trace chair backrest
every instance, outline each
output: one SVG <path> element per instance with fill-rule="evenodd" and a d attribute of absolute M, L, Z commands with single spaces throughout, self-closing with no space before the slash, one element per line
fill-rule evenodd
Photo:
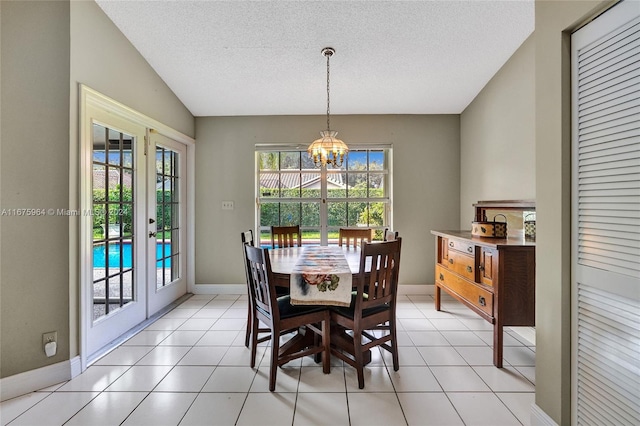
<path fill-rule="evenodd" d="M 299 225 L 294 225 L 292 226 L 271 226 L 271 240 L 272 248 L 282 248 L 300 246 L 302 245 L 302 241 L 301 236 L 300 229 Z"/>
<path fill-rule="evenodd" d="M 373 228 L 339 228 L 339 238 L 338 245 L 342 247 L 345 242 L 347 247 L 353 246 L 354 248 L 358 245 L 363 246 L 364 242 L 369 242 L 373 241 Z"/>
<path fill-rule="evenodd" d="M 385 304 L 390 304 L 395 310 L 395 301 L 397 293 L 399 269 L 400 265 L 401 243 L 402 239 L 400 238 L 393 241 L 372 243 L 365 243 L 362 248 L 359 273 L 358 277 L 356 302 L 355 306 L 356 312 L 360 310 L 369 308 Z M 370 264 L 370 273 L 366 272 Z"/>
<path fill-rule="evenodd" d="M 245 249 L 244 250 L 245 245 L 255 246 L 254 245 L 253 232 L 250 228 L 249 230 L 241 232 L 242 252 L 244 263 L 246 279 L 248 287 L 248 294 L 250 298 L 252 290 L 249 285 L 249 273 Z"/>
<path fill-rule="evenodd" d="M 389 228 L 385 228 L 383 237 L 383 241 L 393 241 L 397 239 L 398 237 L 398 233 L 396 230 L 395 232 L 390 230 Z"/>
<path fill-rule="evenodd" d="M 252 304 L 255 308 L 259 318 L 268 325 L 271 325 L 273 318 L 278 318 L 279 314 L 276 299 L 275 287 L 273 283 L 272 273 L 268 249 L 264 248 L 256 247 L 245 244 L 245 249 L 248 277 L 248 283 L 251 289 L 250 296 L 252 299 Z"/>

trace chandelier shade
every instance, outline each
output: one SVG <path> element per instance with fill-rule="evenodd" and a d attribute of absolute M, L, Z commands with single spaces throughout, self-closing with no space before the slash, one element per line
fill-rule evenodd
<path fill-rule="evenodd" d="M 311 143 L 307 150 L 316 165 L 321 164 L 322 168 L 329 164 L 339 168 L 342 164 L 349 150 L 348 146 L 342 140 L 337 138 L 337 131 L 330 130 L 330 64 L 329 62 L 330 58 L 335 52 L 334 48 L 327 47 L 322 50 L 322 54 L 327 58 L 327 129 L 320 132 L 321 138 L 317 139 Z"/>
<path fill-rule="evenodd" d="M 308 151 L 310 155 L 313 159 L 315 164 L 321 163 L 323 167 L 328 163 L 337 166 L 342 165 L 345 155 L 349 150 L 347 145 L 342 140 L 337 138 L 338 131 L 326 130 L 320 132 L 321 138 L 317 139 L 309 146 Z"/>

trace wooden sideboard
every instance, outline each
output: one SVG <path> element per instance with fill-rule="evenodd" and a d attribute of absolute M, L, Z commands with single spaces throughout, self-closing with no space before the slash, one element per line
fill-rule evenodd
<path fill-rule="evenodd" d="M 535 242 L 519 237 L 511 237 L 503 239 L 478 237 L 474 236 L 468 231 L 430 231 L 436 238 L 435 299 L 435 310 L 441 310 L 441 290 L 445 291 L 493 325 L 493 364 L 501 369 L 503 362 L 503 326 L 535 326 Z"/>

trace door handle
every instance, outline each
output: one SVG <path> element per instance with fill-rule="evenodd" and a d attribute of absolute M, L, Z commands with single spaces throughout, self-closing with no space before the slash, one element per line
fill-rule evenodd
<path fill-rule="evenodd" d="M 156 237 L 157 233 L 155 232 L 150 231 L 149 234 L 149 238 L 151 238 Z"/>

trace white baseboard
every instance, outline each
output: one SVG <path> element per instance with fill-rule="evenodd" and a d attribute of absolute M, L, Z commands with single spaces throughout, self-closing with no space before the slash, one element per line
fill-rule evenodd
<path fill-rule="evenodd" d="M 192 292 L 194 294 L 247 294 L 247 284 L 194 284 Z"/>
<path fill-rule="evenodd" d="M 550 417 L 539 407 L 534 403 L 531 407 L 531 411 L 530 422 L 531 426 L 558 426 L 558 424 Z"/>
<path fill-rule="evenodd" d="M 509 327 L 511 331 L 517 334 L 530 343 L 535 346 L 536 339 L 535 328 L 536 327 L 515 326 Z"/>
<path fill-rule="evenodd" d="M 398 286 L 398 295 L 433 295 L 435 286 L 432 284 L 428 285 L 410 284 L 403 284 Z"/>
<path fill-rule="evenodd" d="M 195 284 L 191 292 L 194 294 L 246 294 L 246 284 Z M 434 292 L 434 284 L 428 285 L 406 284 L 404 285 L 400 285 L 398 289 L 398 294 L 405 295 L 432 295 Z"/>
<path fill-rule="evenodd" d="M 0 379 L 0 401 L 3 401 L 48 387 L 62 382 L 67 381 L 81 373 L 80 356 L 72 358 L 73 359 L 28 371 L 4 378 Z"/>

